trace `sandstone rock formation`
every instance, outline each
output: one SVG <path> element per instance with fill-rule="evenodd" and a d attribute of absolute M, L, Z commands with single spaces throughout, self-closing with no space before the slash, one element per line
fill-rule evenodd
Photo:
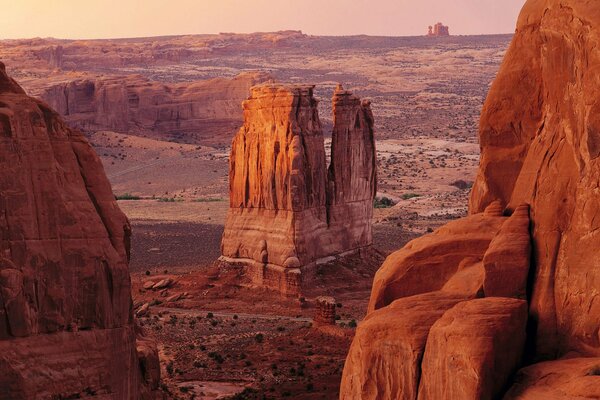
<path fill-rule="evenodd" d="M 376 191 L 375 150 L 373 132 L 373 118 L 369 104 L 339 87 L 333 97 L 334 126 L 332 134 L 332 147 L 331 162 L 327 169 L 323 134 L 312 86 L 261 85 L 253 88 L 250 98 L 244 102 L 244 125 L 233 141 L 230 162 L 230 206 L 222 242 L 222 259 L 229 262 L 241 262 L 249 265 L 255 282 L 291 294 L 300 293 L 303 280 L 301 269 L 307 276 L 319 260 L 370 246 L 372 241 L 371 223 L 373 199 Z"/>
<path fill-rule="evenodd" d="M 158 360 L 155 347 L 146 340 L 141 355 L 136 350 L 136 334 L 132 314 L 128 266 L 130 229 L 128 221 L 117 205 L 98 158 L 81 133 L 68 128 L 61 118 L 45 104 L 26 95 L 22 89 L 6 75 L 4 65 L 0 63 L 0 161 L 3 171 L 0 180 L 0 361 L 0 399 L 74 398 L 88 394 L 117 399 L 149 398 L 150 390 L 158 385 Z"/>
<path fill-rule="evenodd" d="M 273 79 L 267 73 L 243 73 L 232 79 L 220 78 L 204 81 L 165 84 L 151 81 L 140 76 L 117 77 L 77 80 L 52 86 L 44 90 L 39 96 L 62 115 L 71 126 L 87 131 L 108 130 L 133 133 L 155 133 L 177 135 L 185 134 L 188 142 L 199 137 L 223 134 L 237 128 L 242 120 L 238 104 L 248 96 L 250 87 Z"/>
<path fill-rule="evenodd" d="M 336 303 L 334 297 L 321 296 L 316 298 L 316 303 L 317 307 L 314 319 L 313 320 L 315 324 L 320 325 L 335 325 L 336 309 Z"/>
<path fill-rule="evenodd" d="M 600 379 L 600 266 L 597 252 L 600 247 L 599 130 L 597 121 L 600 56 L 595 47 L 600 38 L 600 10 L 595 2 L 586 0 L 528 0 L 522 11 L 514 40 L 484 105 L 480 129 L 482 159 L 470 201 L 470 216 L 442 227 L 434 233 L 409 243 L 405 248 L 389 256 L 376 276 L 367 317 L 359 326 L 344 369 L 340 399 L 494 399 L 552 399 L 599 398 Z M 548 359 L 553 360 L 526 366 L 510 381 L 517 367 Z M 443 296 L 451 292 L 463 298 L 457 301 Z M 529 304 L 529 313 L 525 315 L 525 299 Z"/>
<path fill-rule="evenodd" d="M 448 36 L 450 35 L 449 31 L 449 27 L 444 25 L 440 22 L 438 22 L 433 26 L 429 26 L 427 36 L 431 37 Z"/>

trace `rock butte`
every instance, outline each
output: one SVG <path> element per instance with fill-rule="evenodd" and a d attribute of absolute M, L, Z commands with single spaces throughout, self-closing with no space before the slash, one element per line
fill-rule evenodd
<path fill-rule="evenodd" d="M 376 190 L 376 164 L 372 114 L 369 102 L 361 100 L 339 86 L 333 96 L 333 126 L 330 164 L 327 168 L 323 133 L 317 110 L 317 101 L 313 96 L 313 86 L 260 85 L 251 89 L 251 97 L 243 103 L 244 124 L 233 141 L 230 159 L 230 205 L 222 241 L 222 261 L 244 264 L 255 284 L 272 288 L 291 295 L 299 294 L 304 283 L 309 281 L 318 263 L 329 261 L 331 257 L 367 249 L 372 243 L 371 223 L 373 202 Z"/>
<path fill-rule="evenodd" d="M 40 97 L 65 118 L 70 125 L 86 131 L 109 130 L 134 133 L 186 134 L 189 141 L 191 135 L 201 135 L 205 131 L 210 131 L 212 135 L 225 136 L 239 126 L 243 117 L 239 111 L 239 105 L 248 95 L 251 86 L 273 80 L 267 73 L 242 73 L 232 79 L 222 78 L 193 82 L 166 84 L 152 81 L 140 76 L 83 79 L 57 84 L 45 89 L 40 93 Z"/>
<path fill-rule="evenodd" d="M 133 317 L 128 266 L 130 229 L 128 220 L 118 207 L 99 159 L 82 134 L 69 128 L 57 114 L 45 104 L 28 96 L 5 72 L 5 66 L 0 62 L 0 163 L 3 172 L 0 178 L 0 341 L 0 399 L 76 398 L 92 395 L 114 399 L 150 399 L 158 385 L 160 374 L 156 345 L 140 336 L 137 341 Z"/>
<path fill-rule="evenodd" d="M 470 216 L 450 223 L 431 234 L 415 240 L 387 258 L 375 278 L 367 316 L 358 329 L 345 365 L 339 399 L 516 399 L 567 399 L 600 397 L 600 196 L 600 88 L 600 53 L 595 49 L 600 37 L 600 9 L 594 0 L 528 0 L 521 13 L 515 36 L 483 108 L 480 127 L 481 165 L 470 198 Z"/>

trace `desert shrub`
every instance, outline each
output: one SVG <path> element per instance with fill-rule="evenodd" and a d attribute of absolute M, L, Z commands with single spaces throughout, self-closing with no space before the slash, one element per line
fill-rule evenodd
<path fill-rule="evenodd" d="M 116 200 L 140 200 L 141 198 L 141 197 L 127 193 L 123 193 L 125 194 L 115 196 Z"/>
<path fill-rule="evenodd" d="M 196 202 L 202 203 L 206 202 L 221 202 L 225 200 L 222 198 L 198 198 L 191 201 Z"/>
<path fill-rule="evenodd" d="M 395 205 L 394 201 L 389 198 L 384 196 L 385 197 L 376 197 L 374 201 L 374 208 L 389 208 L 394 206 Z"/>
<path fill-rule="evenodd" d="M 357 326 L 357 324 L 355 320 L 354 319 L 352 320 L 348 323 L 348 326 L 351 328 L 356 328 Z"/>
<path fill-rule="evenodd" d="M 408 200 L 414 198 L 421 197 L 421 195 L 416 193 L 406 193 L 402 195 L 402 199 L 404 200 Z"/>
<path fill-rule="evenodd" d="M 208 355 L 209 357 L 219 364 L 221 364 L 224 362 L 224 358 L 219 353 L 215 352 L 212 352 L 208 353 Z"/>
<path fill-rule="evenodd" d="M 262 343 L 264 340 L 264 335 L 261 333 L 259 333 L 255 335 L 255 341 L 258 343 Z"/>

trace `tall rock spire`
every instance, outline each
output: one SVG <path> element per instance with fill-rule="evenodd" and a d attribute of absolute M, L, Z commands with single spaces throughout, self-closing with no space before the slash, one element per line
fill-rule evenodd
<path fill-rule="evenodd" d="M 269 84 L 254 87 L 248 100 L 244 102 L 244 125 L 233 140 L 230 162 L 230 207 L 222 243 L 223 260 L 230 262 L 241 262 L 249 266 L 257 283 L 291 294 L 299 293 L 309 271 L 322 258 L 365 247 L 372 243 L 371 227 L 372 205 L 375 193 L 375 150 L 373 132 L 373 117 L 368 103 L 341 89 L 336 90 L 333 100 L 334 112 L 331 164 L 327 170 L 323 133 L 312 86 L 290 86 Z"/>

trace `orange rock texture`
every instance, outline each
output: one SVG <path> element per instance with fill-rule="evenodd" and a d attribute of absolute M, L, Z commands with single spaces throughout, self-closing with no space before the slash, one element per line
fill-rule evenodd
<path fill-rule="evenodd" d="M 45 104 L 28 96 L 5 72 L 4 65 L 0 63 L 0 160 L 3 172 L 0 178 L 0 354 L 0 399 L 74 398 L 92 394 L 116 399 L 151 398 L 150 390 L 158 386 L 158 358 L 151 342 L 140 340 L 140 356 L 137 351 L 135 327 L 133 323 L 128 265 L 130 228 L 127 218 L 119 209 L 99 159 L 81 133 L 68 128 L 59 115 Z M 140 362 L 147 367 L 143 372 Z"/>
<path fill-rule="evenodd" d="M 470 201 L 470 216 L 448 224 L 431 234 L 415 240 L 389 257 L 375 276 L 367 317 L 359 325 L 344 368 L 340 398 L 347 399 L 533 399 L 597 398 L 600 385 L 600 260 L 597 253 L 600 246 L 600 141 L 598 88 L 600 80 L 600 55 L 596 49 L 600 36 L 600 7 L 591 0 L 528 0 L 521 13 L 516 34 L 484 106 L 480 125 L 481 163 Z"/>
<path fill-rule="evenodd" d="M 250 98 L 243 103 L 244 124 L 233 141 L 230 162 L 230 206 L 222 242 L 223 261 L 242 262 L 253 267 L 251 274 L 257 283 L 291 294 L 298 294 L 309 269 L 324 258 L 367 247 L 372 244 L 371 217 L 376 184 L 375 149 L 373 131 L 373 118 L 369 104 L 339 87 L 333 95 L 334 128 L 332 134 L 331 162 L 327 168 L 323 132 L 318 114 L 312 86 L 261 85 L 252 89 Z"/>
<path fill-rule="evenodd" d="M 58 84 L 44 90 L 39 96 L 66 119 L 70 125 L 86 131 L 107 130 L 121 132 L 175 134 L 201 134 L 203 130 L 211 129 L 211 134 L 219 133 L 237 128 L 241 122 L 241 115 L 239 105 L 248 95 L 250 87 L 271 80 L 267 73 L 243 73 L 231 79 L 219 78 L 203 81 L 166 84 L 152 81 L 140 76 L 117 77 L 79 80 Z"/>

